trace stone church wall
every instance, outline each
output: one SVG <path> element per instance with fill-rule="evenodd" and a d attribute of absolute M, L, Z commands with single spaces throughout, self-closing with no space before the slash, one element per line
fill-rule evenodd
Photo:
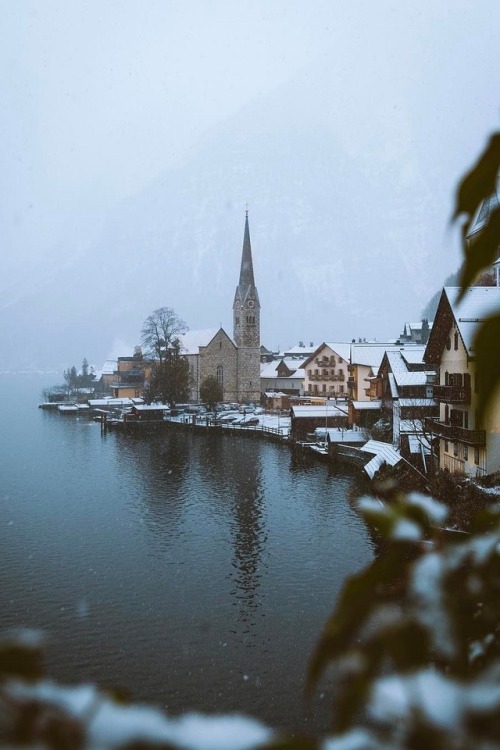
<path fill-rule="evenodd" d="M 222 367 L 224 400 L 227 401 L 238 401 L 238 380 L 237 376 L 238 366 L 238 353 L 234 344 L 221 328 L 209 345 L 205 347 L 200 347 L 199 362 L 199 383 L 201 384 L 207 376 L 211 375 L 217 378 L 218 367 Z"/>
<path fill-rule="evenodd" d="M 259 403 L 261 394 L 260 391 L 260 347 L 244 348 L 242 347 L 238 349 L 238 400 L 242 402 L 250 402 Z"/>

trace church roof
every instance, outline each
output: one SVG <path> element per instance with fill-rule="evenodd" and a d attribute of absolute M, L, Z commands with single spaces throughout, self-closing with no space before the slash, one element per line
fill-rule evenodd
<path fill-rule="evenodd" d="M 199 347 L 207 346 L 220 329 L 218 328 L 208 328 L 210 329 L 191 330 L 180 336 L 181 348 L 182 353 L 186 355 L 199 353 Z"/>

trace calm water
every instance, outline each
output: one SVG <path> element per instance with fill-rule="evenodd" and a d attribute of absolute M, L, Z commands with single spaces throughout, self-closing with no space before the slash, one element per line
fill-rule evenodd
<path fill-rule="evenodd" d="M 288 447 L 244 438 L 212 437 L 170 430 L 154 437 L 140 439 L 115 433 L 103 436 L 98 425 L 84 418 L 66 417 L 36 409 L 42 388 L 58 378 L 26 376 L 15 379 L 0 377 L 2 399 L 1 440 L 1 627 L 21 625 L 42 627 L 50 634 L 49 666 L 53 676 L 66 682 L 87 680 L 128 689 L 136 700 L 153 702 L 173 713 L 188 709 L 208 711 L 243 711 L 276 726 L 291 729 L 326 728 L 329 698 L 318 695 L 309 714 L 302 701 L 304 677 L 311 649 L 346 577 L 370 561 L 374 551 L 364 525 L 348 502 L 349 493 L 356 490 L 356 477 L 334 473 L 321 463 L 294 460 Z"/>

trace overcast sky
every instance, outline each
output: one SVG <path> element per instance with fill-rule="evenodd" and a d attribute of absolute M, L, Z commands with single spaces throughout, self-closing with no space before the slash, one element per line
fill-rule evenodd
<path fill-rule="evenodd" d="M 0 216 L 4 264 L 2 292 L 25 274 L 27 285 L 33 261 L 43 255 L 53 259 L 68 252 L 69 234 L 92 235 L 93 220 L 189 160 L 214 128 L 307 71 L 315 71 L 310 88 L 321 87 L 322 70 L 330 88 L 315 99 L 317 106 L 336 107 L 337 134 L 350 157 L 368 163 L 375 152 L 384 152 L 385 158 L 404 159 L 411 133 L 425 134 L 418 146 L 423 161 L 443 160 L 436 191 L 445 193 L 449 201 L 456 178 L 478 152 L 489 132 L 498 126 L 500 2 L 352 2 L 333 0 L 198 0 L 3 0 L 0 33 L 0 64 L 2 155 Z M 407 179 L 410 183 L 418 164 L 408 162 Z M 372 118 L 379 127 L 374 136 Z"/>

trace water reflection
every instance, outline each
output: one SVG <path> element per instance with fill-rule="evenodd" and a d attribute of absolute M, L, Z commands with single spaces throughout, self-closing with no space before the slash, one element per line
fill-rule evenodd
<path fill-rule="evenodd" d="M 55 643 L 49 654 L 51 675 L 64 681 L 93 681 L 127 687 L 138 701 L 153 701 L 171 710 L 240 711 L 253 714 L 275 726 L 307 730 L 302 703 L 303 680 L 310 651 L 346 576 L 370 559 L 373 548 L 363 524 L 346 499 L 354 478 L 334 474 L 317 461 L 301 467 L 286 447 L 242 437 L 213 436 L 178 430 L 140 437 L 110 433 L 102 440 L 99 425 L 40 411 L 33 404 L 35 399 L 9 386 L 3 392 L 18 394 L 4 403 L 4 419 L 0 425 L 3 448 L 0 465 L 4 489 L 0 496 L 5 523 L 0 525 L 0 545 L 3 552 L 1 626 L 25 624 L 45 627 Z"/>

